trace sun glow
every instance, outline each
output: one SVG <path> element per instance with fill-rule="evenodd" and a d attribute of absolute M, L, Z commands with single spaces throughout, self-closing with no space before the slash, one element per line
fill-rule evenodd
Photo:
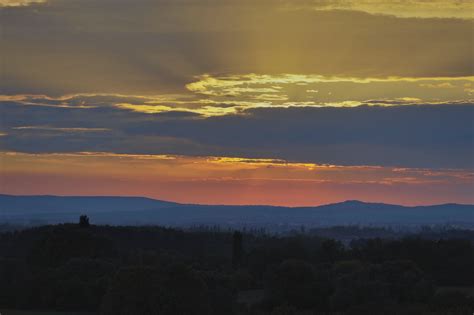
<path fill-rule="evenodd" d="M 16 152 L 1 152 L 0 157 L 3 179 L 0 183 L 0 193 L 45 194 L 142 195 L 183 202 L 245 204 L 251 203 L 289 205 L 314 205 L 354 198 L 362 193 L 364 198 L 375 199 L 382 190 L 386 195 L 385 201 L 395 200 L 401 190 L 408 196 L 405 204 L 415 204 L 421 202 L 436 203 L 456 196 L 466 202 L 473 202 L 472 196 L 462 194 L 457 188 L 460 184 L 474 186 L 474 173 L 468 170 L 440 170 L 409 168 L 398 168 L 375 166 L 355 166 L 323 165 L 312 163 L 302 163 L 273 159 L 235 157 L 159 155 L 126 154 L 103 152 L 91 152 L 32 154 Z M 440 189 L 445 191 L 435 198 L 427 192 Z M 370 188 L 375 190 L 370 194 Z"/>

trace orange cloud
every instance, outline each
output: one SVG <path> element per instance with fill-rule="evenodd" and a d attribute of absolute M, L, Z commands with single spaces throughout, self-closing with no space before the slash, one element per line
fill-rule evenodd
<path fill-rule="evenodd" d="M 201 157 L 158 155 L 139 155 L 87 152 L 52 154 L 29 154 L 13 152 L 0 153 L 2 181 L 0 185 L 0 192 L 15 194 L 109 195 L 141 195 L 162 199 L 190 203 L 219 204 L 266 204 L 295 206 L 324 204 L 349 199 L 355 199 L 412 204 L 428 204 L 452 201 L 470 203 L 474 202 L 471 191 L 474 186 L 474 173 L 466 170 L 440 170 L 370 166 L 353 166 L 321 165 L 309 163 L 296 163 L 272 159 L 255 159 L 224 157 Z"/>

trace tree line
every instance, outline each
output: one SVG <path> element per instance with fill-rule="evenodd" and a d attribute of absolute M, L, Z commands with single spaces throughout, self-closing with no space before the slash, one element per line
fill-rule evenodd
<path fill-rule="evenodd" d="M 474 308 L 472 289 L 474 282 L 474 248 L 471 240 L 447 237 L 426 239 L 415 235 L 399 239 L 357 239 L 345 245 L 338 241 L 306 233 L 281 236 L 224 231 L 218 229 L 186 231 L 155 226 L 129 227 L 93 226 L 87 217 L 81 217 L 80 223 L 39 227 L 0 234 L 0 308 L 46 310 L 87 311 L 103 315 L 153 314 L 351 314 L 470 314 Z"/>

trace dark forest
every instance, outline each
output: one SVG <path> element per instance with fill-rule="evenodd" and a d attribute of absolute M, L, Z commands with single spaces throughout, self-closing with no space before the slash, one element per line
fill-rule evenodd
<path fill-rule="evenodd" d="M 450 230 L 436 232 L 425 229 L 418 233 L 397 238 L 358 238 L 346 243 L 316 235 L 310 231 L 300 231 L 278 236 L 255 231 L 234 231 L 215 228 L 199 228 L 183 230 L 155 226 L 129 227 L 97 226 L 89 224 L 89 218 L 81 217 L 78 224 L 52 225 L 1 233 L 0 241 L 0 309 L 82 311 L 92 314 L 116 315 L 127 314 L 379 314 L 470 314 L 474 308 L 472 289 L 474 281 L 474 261 L 473 232 Z M 364 229 L 358 231 L 364 236 Z"/>

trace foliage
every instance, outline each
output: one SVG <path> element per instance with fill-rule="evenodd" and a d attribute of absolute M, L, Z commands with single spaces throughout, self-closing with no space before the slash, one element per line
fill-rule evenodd
<path fill-rule="evenodd" d="M 186 231 L 159 227 L 119 227 L 72 224 L 33 228 L 0 234 L 0 308 L 97 312 L 105 315 L 112 314 L 303 314 L 463 314 L 473 309 L 474 301 L 467 288 L 474 285 L 474 248 L 471 240 L 453 238 L 449 231 L 444 231 L 445 239 L 410 237 L 399 239 L 355 239 L 349 246 L 335 240 L 322 238 L 311 233 L 276 236 L 209 229 Z M 439 287 L 460 288 L 451 290 L 438 290 Z"/>

